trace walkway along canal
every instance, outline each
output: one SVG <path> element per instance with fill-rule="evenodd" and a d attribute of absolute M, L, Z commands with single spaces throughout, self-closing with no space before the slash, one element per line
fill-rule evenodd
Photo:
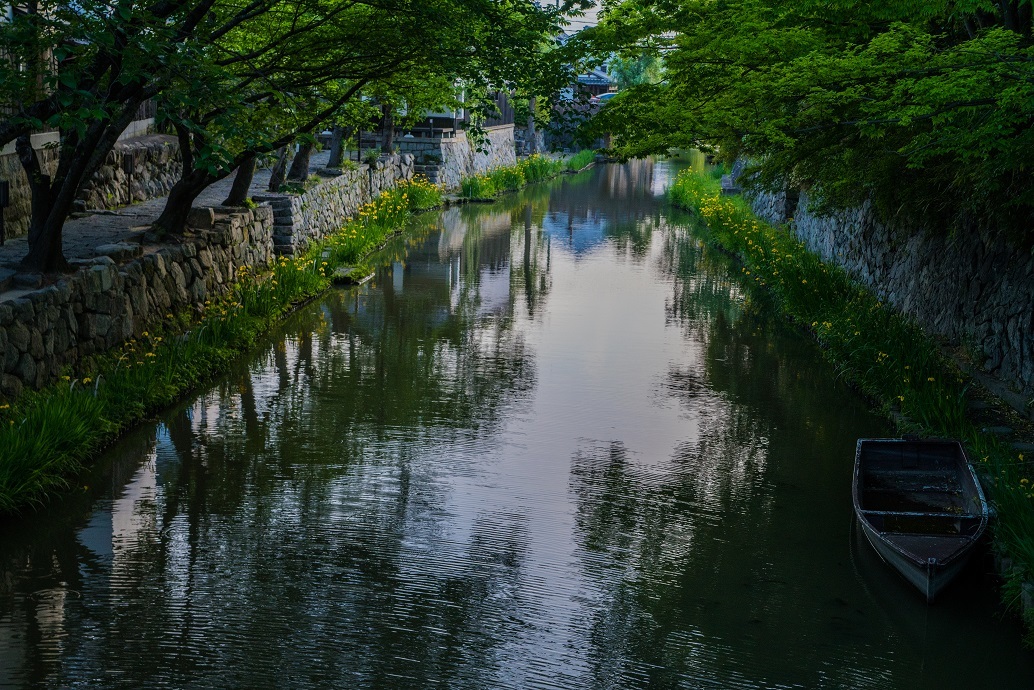
<path fill-rule="evenodd" d="M 124 439 L 66 504 L 22 522 L 0 524 L 0 687 L 695 688 L 842 687 L 860 688 L 1030 687 L 1034 656 L 1020 647 L 1020 625 L 999 611 L 988 562 L 982 558 L 931 608 L 860 540 L 851 519 L 850 484 L 855 440 L 891 430 L 836 379 L 811 341 L 751 306 L 724 258 L 700 246 L 683 216 L 662 202 L 672 164 L 640 161 L 602 167 L 487 204 L 456 207 L 418 218 L 411 233 L 383 250 L 373 282 L 330 294 L 295 314 L 251 359 L 211 388 Z"/>

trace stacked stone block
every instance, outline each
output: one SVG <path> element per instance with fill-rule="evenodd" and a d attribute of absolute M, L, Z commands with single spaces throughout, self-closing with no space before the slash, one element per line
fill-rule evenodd
<path fill-rule="evenodd" d="M 6 398 L 16 398 L 24 387 L 39 388 L 56 379 L 64 368 L 92 355 L 114 348 L 160 323 L 168 313 L 191 309 L 228 292 L 240 266 L 266 267 L 273 258 L 272 208 L 260 207 L 253 210 L 196 209 L 191 218 L 201 220 L 188 242 L 134 258 L 121 265 L 106 255 L 81 264 L 75 273 L 52 286 L 0 303 L 0 349 L 3 353 L 0 392 Z M 131 252 L 132 245 L 120 245 Z"/>
<path fill-rule="evenodd" d="M 393 187 L 400 181 L 412 179 L 414 172 L 414 156 L 406 154 L 395 156 L 385 156 L 372 165 L 362 165 L 357 169 L 342 171 L 301 194 L 283 194 L 254 197 L 256 201 L 267 204 L 272 208 L 274 220 L 273 243 L 277 253 L 290 255 L 303 251 L 312 240 L 318 240 L 340 229 L 348 218 L 355 216 L 361 207 L 383 192 Z"/>
<path fill-rule="evenodd" d="M 118 142 L 93 177 L 83 185 L 77 196 L 75 207 L 76 211 L 115 209 L 136 202 L 167 195 L 182 173 L 182 159 L 176 137 L 161 135 L 147 135 Z M 3 210 L 6 236 L 11 238 L 27 235 L 31 206 L 31 194 L 27 179 L 16 154 L 0 156 L 0 179 L 10 181 L 10 206 Z M 57 147 L 44 147 L 36 152 L 43 168 L 52 175 L 56 172 L 59 156 Z M 126 159 L 132 159 L 132 174 L 127 174 Z"/>
<path fill-rule="evenodd" d="M 10 205 L 2 210 L 5 226 L 5 234 L 8 238 L 24 236 L 28 231 L 31 208 L 31 193 L 26 175 L 16 154 L 0 156 L 0 179 L 10 182 Z M 41 166 L 51 176 L 56 172 L 59 157 L 56 148 L 45 148 L 37 151 Z"/>
<path fill-rule="evenodd" d="M 952 342 L 969 346 L 980 356 L 983 369 L 1006 382 L 1030 398 L 1034 393 L 1034 255 L 1005 238 L 978 232 L 934 233 L 897 227 L 880 221 L 868 205 L 827 216 L 811 213 L 806 193 L 802 193 L 794 215 L 793 230 L 809 249 L 829 262 L 836 263 L 890 304 L 909 315 L 929 331 Z M 758 194 L 751 200 L 756 214 L 775 224 L 785 222 L 787 205 L 784 194 Z"/>
<path fill-rule="evenodd" d="M 182 159 L 177 138 L 165 135 L 148 135 L 118 142 L 109 153 L 101 167 L 80 190 L 77 196 L 79 210 L 112 209 L 127 206 L 135 202 L 166 196 L 182 174 Z"/>

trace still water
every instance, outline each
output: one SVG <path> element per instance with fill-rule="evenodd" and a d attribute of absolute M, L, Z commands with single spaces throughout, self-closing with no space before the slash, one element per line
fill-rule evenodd
<path fill-rule="evenodd" d="M 332 292 L 299 312 L 226 379 L 121 441 L 67 502 L 23 523 L 0 524 L 0 687 L 293 688 L 1032 688 L 1034 659 L 1020 647 L 1018 625 L 999 611 L 984 558 L 932 608 L 884 566 L 854 531 L 848 493 L 855 440 L 890 432 L 836 377 L 809 340 L 781 326 L 746 292 L 724 258 L 698 244 L 687 217 L 666 207 L 662 194 L 675 171 L 671 163 L 643 161 L 597 169 L 484 206 L 466 206 L 428 215 L 382 253 L 375 279 L 362 288 Z"/>

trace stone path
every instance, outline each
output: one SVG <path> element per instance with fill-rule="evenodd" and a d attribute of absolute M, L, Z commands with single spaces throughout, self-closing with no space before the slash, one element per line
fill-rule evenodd
<path fill-rule="evenodd" d="M 97 252 L 98 248 L 125 242 L 144 246 L 144 252 L 156 250 L 160 245 L 146 245 L 143 236 L 146 229 L 162 213 L 167 197 L 160 197 L 112 211 L 93 212 L 81 217 L 69 219 L 64 225 L 63 246 L 65 257 L 72 263 L 89 261 L 107 252 Z M 29 251 L 26 237 L 8 239 L 0 249 L 0 302 L 13 299 L 41 286 L 41 276 L 19 274 L 18 264 Z M 218 206 L 226 198 L 232 185 L 235 174 L 210 186 L 195 200 L 195 206 Z M 265 167 L 256 172 L 248 195 L 268 195 L 267 187 L 271 171 Z M 329 158 L 329 151 L 313 153 L 310 165 L 310 174 L 325 166 Z"/>

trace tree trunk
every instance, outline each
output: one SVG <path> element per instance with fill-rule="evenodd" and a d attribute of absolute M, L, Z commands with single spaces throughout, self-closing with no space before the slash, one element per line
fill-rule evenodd
<path fill-rule="evenodd" d="M 1019 9 L 1016 0 L 1000 0 L 999 4 L 1002 14 L 1004 28 L 1020 33 L 1021 29 L 1019 19 Z"/>
<path fill-rule="evenodd" d="M 344 148 L 345 129 L 340 126 L 335 126 L 332 131 L 332 136 L 329 159 L 327 167 L 331 169 L 341 168 Z"/>
<path fill-rule="evenodd" d="M 301 144 L 297 153 L 295 156 L 287 176 L 287 179 L 291 181 L 303 182 L 308 179 L 311 155 L 314 148 L 314 144 L 310 142 Z"/>
<path fill-rule="evenodd" d="M 51 203 L 51 181 L 50 176 L 44 173 L 34 150 L 31 145 L 30 134 L 25 133 L 16 139 L 16 150 L 30 187 L 31 201 L 28 237 L 30 247 L 38 241 Z"/>
<path fill-rule="evenodd" d="M 59 221 L 52 216 L 46 219 L 38 228 L 39 234 L 38 239 L 30 247 L 29 253 L 21 260 L 21 267 L 32 272 L 54 272 L 67 270 L 68 265 L 63 255 L 63 244 L 62 237 L 63 219 Z"/>
<path fill-rule="evenodd" d="M 248 193 L 256 171 L 257 161 L 256 155 L 252 153 L 247 155 L 244 160 L 238 168 L 229 195 L 222 203 L 223 206 L 239 207 L 244 205 L 248 197 Z"/>
<path fill-rule="evenodd" d="M 1017 10 L 1018 31 L 1026 37 L 1030 37 L 1032 32 L 1032 21 L 1034 21 L 1034 8 L 1028 3 L 1024 3 L 1019 6 Z"/>
<path fill-rule="evenodd" d="M 285 173 L 289 154 L 287 146 L 283 146 L 279 150 L 277 161 L 271 170 L 268 187 L 268 191 L 274 193 L 279 192 L 279 188 L 284 182 Z"/>
<path fill-rule="evenodd" d="M 32 211 L 33 217 L 30 222 L 30 251 L 22 261 L 22 267 L 32 271 L 64 271 L 68 266 L 63 256 L 62 241 L 63 224 L 71 213 L 76 194 L 84 181 L 98 170 L 120 135 L 133 119 L 139 105 L 149 94 L 141 89 L 128 96 L 120 103 L 121 112 L 111 118 L 96 120 L 83 132 L 72 131 L 64 134 L 57 171 L 52 180 L 42 172 L 27 135 L 20 142 L 19 159 L 27 171 L 34 171 L 30 176 L 30 184 L 34 183 Z"/>
<path fill-rule="evenodd" d="M 528 145 L 529 154 L 533 155 L 538 153 L 535 120 L 536 107 L 537 105 L 535 96 L 529 100 L 529 114 L 527 122 L 527 135 L 529 140 Z"/>
<path fill-rule="evenodd" d="M 161 234 L 174 234 L 179 235 L 184 232 L 188 216 L 195 200 L 200 193 L 211 184 L 219 179 L 203 171 L 194 169 L 183 176 L 171 189 L 162 213 L 152 226 L 156 230 Z"/>
<path fill-rule="evenodd" d="M 383 114 L 381 125 L 382 133 L 382 152 L 388 154 L 393 153 L 394 143 L 394 112 L 391 106 L 386 104 L 382 106 Z"/>
<path fill-rule="evenodd" d="M 29 134 L 18 138 L 16 148 L 20 160 L 29 180 L 32 197 L 30 223 L 28 237 L 30 250 L 21 262 L 21 266 L 30 271 L 44 272 L 65 270 L 68 266 L 63 256 L 62 229 L 66 214 L 55 213 L 56 202 L 55 187 L 59 186 L 52 183 L 51 177 L 43 172 L 35 152 L 32 148 Z"/>

